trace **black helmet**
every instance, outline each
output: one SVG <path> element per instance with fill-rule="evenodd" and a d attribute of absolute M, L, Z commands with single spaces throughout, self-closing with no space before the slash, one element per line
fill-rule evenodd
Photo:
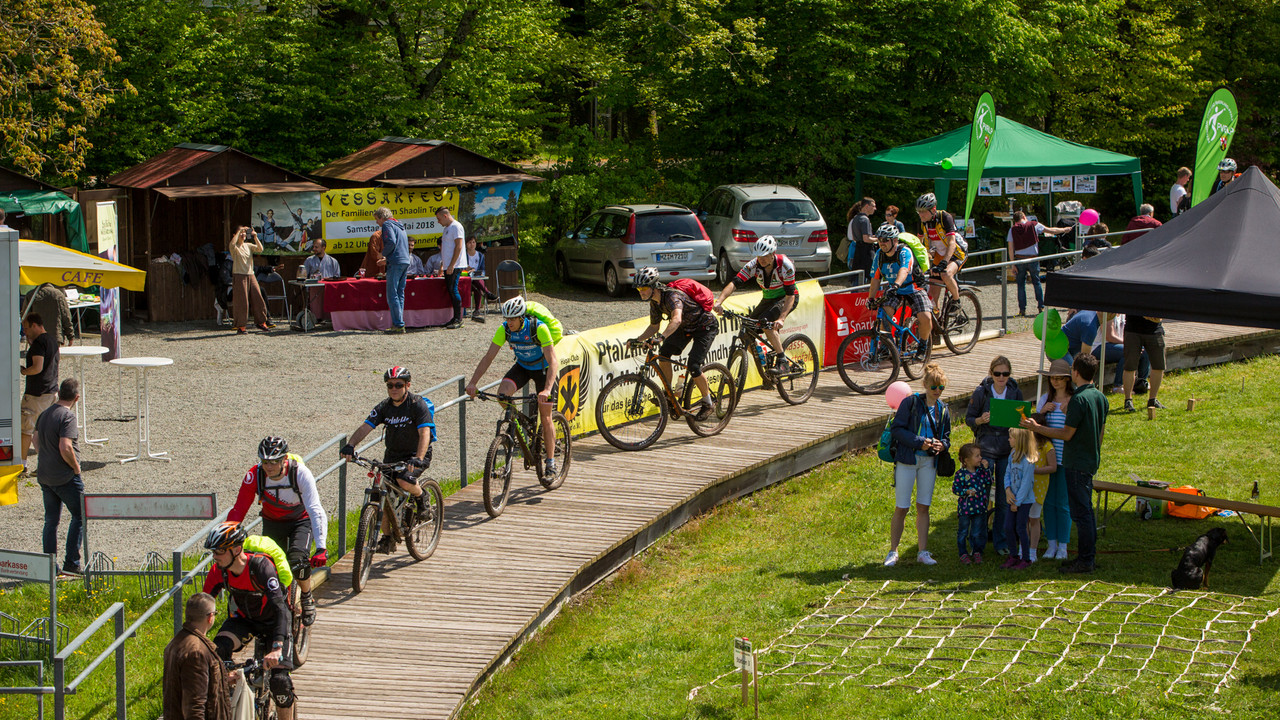
<path fill-rule="evenodd" d="M 242 545 L 249 535 L 238 522 L 226 521 L 212 529 L 204 544 L 205 548 L 209 550 L 225 550 L 237 545 Z"/>
<path fill-rule="evenodd" d="M 288 453 L 288 444 L 286 440 L 282 438 L 274 436 L 270 436 L 263 439 L 260 443 L 258 449 L 258 457 L 262 460 L 267 461 L 283 459 Z"/>
<path fill-rule="evenodd" d="M 399 366 L 395 366 L 388 369 L 384 374 L 384 382 L 388 382 L 394 379 L 400 379 L 406 382 L 411 382 L 411 375 L 410 371 L 407 367 Z"/>

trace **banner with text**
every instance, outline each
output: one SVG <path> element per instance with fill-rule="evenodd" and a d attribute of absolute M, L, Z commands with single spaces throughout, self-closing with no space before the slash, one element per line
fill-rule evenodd
<path fill-rule="evenodd" d="M 825 296 L 825 338 L 824 367 L 831 367 L 837 364 L 837 355 L 841 344 L 847 336 L 857 331 L 871 328 L 876 314 L 866 307 L 866 293 L 840 293 Z"/>
<path fill-rule="evenodd" d="M 1213 94 L 1206 105 L 1199 133 L 1193 175 L 1191 202 L 1193 206 L 1208 197 L 1218 176 L 1217 166 L 1226 155 L 1235 133 L 1237 121 L 1237 107 L 1234 95 L 1228 90 L 1222 87 Z"/>
<path fill-rule="evenodd" d="M 459 212 L 459 191 L 454 187 L 432 188 L 366 188 L 330 190 L 320 194 L 320 210 L 323 220 L 323 235 L 330 253 L 366 252 L 368 239 L 379 228 L 372 217 L 378 207 L 388 207 L 395 218 L 403 224 L 416 249 L 438 246 L 442 231 L 435 218 L 435 210 L 440 207 L 447 207 L 456 218 Z"/>
<path fill-rule="evenodd" d="M 271 255 L 302 255 L 310 253 L 312 241 L 322 236 L 320 208 L 320 193 L 311 192 L 253 194 L 251 199 L 252 223 L 264 247 L 264 253 Z"/>
<path fill-rule="evenodd" d="M 101 344 L 108 351 L 100 357 L 105 362 L 121 357 L 121 340 L 119 332 L 120 308 L 120 289 L 113 287 L 100 287 L 99 321 Z M 97 232 L 97 244 L 99 256 L 112 262 L 118 262 L 118 230 L 117 207 L 115 201 L 97 202 L 96 212 Z"/>
<path fill-rule="evenodd" d="M 984 92 L 975 105 L 971 127 L 971 134 L 968 149 L 968 172 L 966 192 L 966 203 L 963 217 L 967 218 L 972 217 L 972 208 L 978 192 L 980 181 L 996 128 L 996 115 L 993 98 L 989 92 Z"/>

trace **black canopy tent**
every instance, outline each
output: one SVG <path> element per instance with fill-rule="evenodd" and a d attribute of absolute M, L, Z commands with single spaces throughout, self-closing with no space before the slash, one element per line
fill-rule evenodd
<path fill-rule="evenodd" d="M 1280 251 L 1280 190 L 1253 166 L 1230 185 L 1163 226 L 1141 236 L 1123 246 L 1048 276 L 1045 297 L 1047 305 L 1261 328 L 1280 328 L 1280 279 L 1276 278 Z"/>

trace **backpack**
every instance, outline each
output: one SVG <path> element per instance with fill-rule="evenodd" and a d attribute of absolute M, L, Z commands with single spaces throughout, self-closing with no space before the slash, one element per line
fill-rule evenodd
<path fill-rule="evenodd" d="M 912 234 L 903 232 L 899 234 L 899 240 L 910 248 L 914 257 L 916 262 L 916 266 L 922 274 L 926 274 L 930 268 L 929 254 L 923 242 L 916 236 Z"/>
<path fill-rule="evenodd" d="M 550 330 L 553 344 L 558 343 L 562 338 L 564 334 L 562 323 L 556 318 L 552 314 L 547 307 L 535 301 L 526 301 L 526 314 L 535 318 L 547 326 Z"/>
<path fill-rule="evenodd" d="M 886 422 L 877 445 L 877 456 L 883 461 L 892 463 L 895 462 L 895 456 L 897 448 L 896 440 L 893 439 L 891 431 L 892 424 L 895 418 L 891 416 Z"/>
<path fill-rule="evenodd" d="M 710 289 L 698 282 L 690 278 L 679 278 L 667 283 L 668 286 L 685 294 L 705 311 L 711 311 L 715 303 L 714 295 Z"/>

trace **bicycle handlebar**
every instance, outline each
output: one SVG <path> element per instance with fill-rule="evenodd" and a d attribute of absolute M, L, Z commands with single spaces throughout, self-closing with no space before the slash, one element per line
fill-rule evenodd
<path fill-rule="evenodd" d="M 378 470 L 385 473 L 398 474 L 407 472 L 412 468 L 407 462 L 403 461 L 392 463 L 385 463 L 373 460 L 356 454 L 351 457 L 349 461 L 365 468 Z"/>
<path fill-rule="evenodd" d="M 505 395 L 501 393 L 494 394 L 483 391 L 477 391 L 477 397 L 484 400 L 495 400 L 501 402 L 507 402 L 517 400 L 532 400 L 538 398 L 537 394 L 514 395 Z"/>

